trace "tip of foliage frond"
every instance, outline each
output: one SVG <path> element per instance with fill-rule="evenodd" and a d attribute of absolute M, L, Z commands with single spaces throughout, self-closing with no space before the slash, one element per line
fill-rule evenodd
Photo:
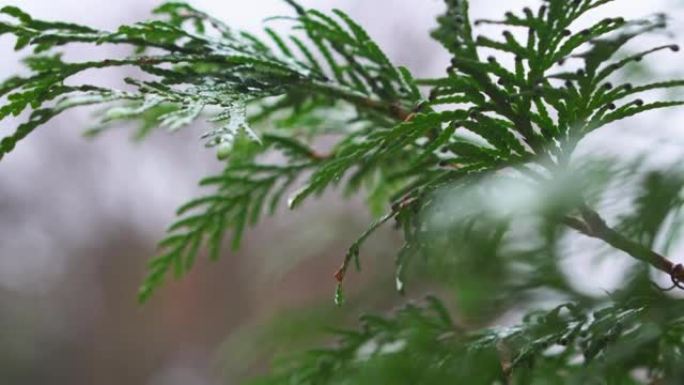
<path fill-rule="evenodd" d="M 306 13 L 306 9 L 302 6 L 295 0 L 284 0 L 287 4 L 291 6 L 299 15 L 303 15 Z"/>

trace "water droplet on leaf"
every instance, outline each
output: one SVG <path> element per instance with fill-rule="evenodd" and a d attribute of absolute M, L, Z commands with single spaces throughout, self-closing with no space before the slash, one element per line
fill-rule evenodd
<path fill-rule="evenodd" d="M 336 287 L 334 301 L 337 306 L 341 306 L 344 304 L 345 300 L 344 294 L 342 289 L 342 285 L 338 283 Z"/>
<path fill-rule="evenodd" d="M 230 155 L 232 148 L 232 143 L 228 142 L 221 142 L 217 147 L 217 158 L 220 160 L 225 160 Z"/>

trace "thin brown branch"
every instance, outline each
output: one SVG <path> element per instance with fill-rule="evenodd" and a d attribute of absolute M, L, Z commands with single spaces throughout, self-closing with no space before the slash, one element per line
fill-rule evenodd
<path fill-rule="evenodd" d="M 568 226 L 587 236 L 602 240 L 613 247 L 626 253 L 636 259 L 647 263 L 653 267 L 670 275 L 673 281 L 676 285 L 680 282 L 684 282 L 684 269 L 681 264 L 676 264 L 664 256 L 620 234 L 608 225 L 602 217 L 597 212 L 586 206 L 580 208 L 580 217 L 573 217 L 569 216 L 564 218 L 564 223 Z"/>
<path fill-rule="evenodd" d="M 302 84 L 303 87 L 307 87 L 313 91 L 324 93 L 346 101 L 358 107 L 379 112 L 399 121 L 405 121 L 412 115 L 412 111 L 405 108 L 398 103 L 387 102 L 370 98 L 362 94 L 350 91 L 341 87 L 335 85 L 322 82 L 314 82 L 310 83 Z"/>

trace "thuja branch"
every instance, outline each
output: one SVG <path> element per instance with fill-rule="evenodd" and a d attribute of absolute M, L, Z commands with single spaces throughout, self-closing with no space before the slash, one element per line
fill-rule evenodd
<path fill-rule="evenodd" d="M 566 217 L 564 223 L 568 226 L 587 236 L 602 240 L 613 247 L 626 253 L 639 261 L 645 262 L 653 267 L 670 275 L 675 284 L 684 281 L 684 269 L 681 264 L 676 264 L 664 256 L 622 235 L 608 225 L 604 219 L 597 212 L 586 206 L 580 209 L 580 217 Z"/>
<path fill-rule="evenodd" d="M 367 109 L 376 111 L 384 114 L 391 118 L 401 121 L 406 120 L 412 113 L 400 104 L 374 99 L 363 94 L 350 92 L 343 88 L 330 83 L 320 82 L 302 83 L 303 87 L 319 93 L 326 94 L 332 97 L 343 100 L 361 109 Z"/>

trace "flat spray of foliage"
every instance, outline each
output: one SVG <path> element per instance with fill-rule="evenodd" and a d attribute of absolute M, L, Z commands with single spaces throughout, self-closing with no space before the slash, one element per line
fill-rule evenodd
<path fill-rule="evenodd" d="M 467 0 L 448 0 L 432 34 L 453 57 L 442 78 L 414 79 L 409 69 L 393 64 L 362 27 L 339 9 L 327 14 L 287 1 L 293 9 L 291 36 L 266 28 L 264 39 L 229 27 L 219 20 L 184 3 L 168 2 L 155 10 L 160 19 L 123 26 L 112 32 L 75 24 L 35 19 L 15 6 L 1 9 L 0 34 L 14 35 L 17 50 L 33 50 L 24 61 L 30 72 L 0 83 L 0 119 L 30 110 L 27 120 L 0 141 L 0 159 L 10 153 L 26 137 L 61 112 L 79 106 L 104 105 L 96 126 L 87 133 L 94 135 L 121 121 L 139 121 L 138 138 L 159 126 L 173 132 L 201 119 L 213 124 L 202 140 L 227 164 L 223 172 L 200 181 L 210 191 L 180 208 L 139 292 L 145 302 L 169 275 L 181 276 L 191 269 L 199 251 L 208 248 L 211 259 L 219 258 L 224 235 L 231 234 L 233 248 L 238 248 L 243 231 L 286 200 L 290 210 L 337 185 L 352 193 L 366 189 L 376 221 L 350 248 L 334 276 L 338 282 L 336 302 L 343 302 L 342 283 L 351 266 L 359 267 L 363 243 L 380 225 L 394 223 L 405 239 L 396 259 L 396 288 L 403 292 L 410 269 L 453 285 L 460 311 L 485 307 L 499 313 L 531 298 L 529 292 L 547 290 L 574 301 L 547 312 L 532 312 L 518 327 L 471 330 L 452 320 L 444 305 L 432 296 L 422 305 L 411 304 L 389 317 L 364 316 L 361 330 L 340 332 L 339 344 L 288 359 L 258 384 L 680 384 L 684 367 L 684 310 L 681 303 L 650 287 L 649 269 L 669 276 L 677 287 L 684 278 L 684 270 L 663 255 L 678 234 L 683 180 L 675 170 L 636 171 L 640 166 L 600 173 L 572 156 L 582 138 L 612 123 L 648 111 L 683 105 L 683 101 L 649 101 L 640 97 L 644 92 L 684 86 L 682 79 L 640 84 L 618 83 L 621 70 L 650 55 L 680 50 L 669 43 L 637 53 L 620 50 L 633 38 L 665 28 L 664 16 L 631 21 L 618 17 L 604 19 L 581 30 L 575 26 L 579 18 L 612 0 L 547 0 L 538 8 L 506 13 L 501 20 L 470 21 Z M 619 251 L 610 258 L 635 258 L 630 281 L 605 304 L 576 291 L 560 269 L 558 241 L 567 231 L 594 238 Z M 612 227 L 597 212 L 600 194 L 567 176 L 598 174 L 615 176 L 621 171 L 635 190 L 630 213 L 620 216 Z M 473 210 L 473 199 L 497 200 L 490 192 L 521 184 L 534 191 L 576 189 L 577 193 L 526 213 Z M 144 75 L 127 79 L 125 91 L 72 82 L 71 78 L 82 71 L 120 66 L 137 67 Z M 81 62 L 64 61 L 59 48 L 73 43 L 126 45 L 135 48 L 131 56 Z M 311 143 L 322 134 L 339 138 L 329 153 L 318 152 Z M 504 34 L 494 37 L 475 35 L 479 24 L 500 26 Z M 275 153 L 285 161 L 269 162 L 265 155 Z M 667 246 L 656 246 L 664 235 Z"/>

